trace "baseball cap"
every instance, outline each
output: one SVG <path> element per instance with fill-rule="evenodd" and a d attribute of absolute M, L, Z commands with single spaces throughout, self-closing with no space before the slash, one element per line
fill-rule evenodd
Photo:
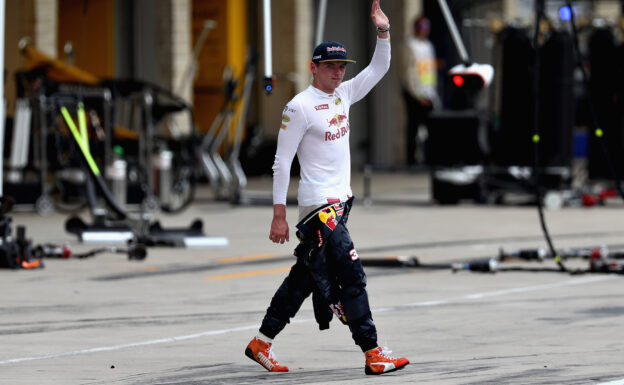
<path fill-rule="evenodd" d="M 312 58 L 312 61 L 318 63 L 318 62 L 341 61 L 355 63 L 355 61 L 347 58 L 347 52 L 345 47 L 340 43 L 332 41 L 326 41 L 326 42 L 319 44 L 314 50 Z"/>

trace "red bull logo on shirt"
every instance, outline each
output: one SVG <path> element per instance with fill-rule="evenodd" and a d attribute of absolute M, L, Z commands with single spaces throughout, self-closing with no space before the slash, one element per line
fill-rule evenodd
<path fill-rule="evenodd" d="M 345 136 L 348 132 L 348 127 L 344 127 L 338 128 L 335 132 L 327 131 L 325 133 L 325 141 L 333 141 Z"/>
<path fill-rule="evenodd" d="M 334 114 L 334 115 L 328 122 L 329 127 L 341 125 L 340 124 L 347 119 L 347 117 L 346 115 Z"/>
<path fill-rule="evenodd" d="M 335 131 L 325 131 L 325 141 L 333 141 L 345 136 L 349 132 L 348 123 L 347 126 L 340 127 Z M 347 120 L 347 116 L 343 115 L 335 114 L 332 119 L 328 120 L 328 125 L 330 128 L 334 126 L 339 126 Z"/>
<path fill-rule="evenodd" d="M 344 205 L 341 203 L 334 203 L 332 207 L 334 208 L 337 216 L 339 216 L 343 215 L 344 211 Z"/>
<path fill-rule="evenodd" d="M 336 213 L 332 206 L 325 209 L 320 211 L 319 212 L 319 219 L 328 227 L 333 231 L 337 225 L 336 217 Z"/>

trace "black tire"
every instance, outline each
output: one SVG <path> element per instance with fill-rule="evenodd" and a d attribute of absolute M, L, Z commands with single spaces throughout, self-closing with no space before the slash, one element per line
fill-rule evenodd
<path fill-rule="evenodd" d="M 196 182 L 192 167 L 182 167 L 176 170 L 170 196 L 169 202 L 161 202 L 161 208 L 164 212 L 173 214 L 174 213 L 178 213 L 187 208 L 189 204 L 193 201 L 195 196 Z"/>

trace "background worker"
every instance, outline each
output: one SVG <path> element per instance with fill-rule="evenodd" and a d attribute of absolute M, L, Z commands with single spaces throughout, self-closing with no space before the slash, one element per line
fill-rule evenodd
<path fill-rule="evenodd" d="M 434 47 L 429 38 L 431 25 L 429 19 L 421 15 L 413 21 L 413 34 L 408 37 L 402 51 L 402 65 L 401 73 L 402 93 L 407 113 L 406 140 L 407 164 L 412 165 L 424 162 L 422 139 L 426 127 L 429 114 L 439 103 L 439 99 L 437 91 L 437 64 Z"/>
<path fill-rule="evenodd" d="M 366 96 L 388 70 L 390 63 L 389 20 L 379 6 L 379 0 L 373 0 L 370 17 L 377 30 L 377 41 L 375 51 L 369 65 L 349 81 L 342 82 L 349 59 L 345 46 L 336 42 L 325 42 L 315 48 L 310 66 L 313 77 L 313 84 L 292 99 L 284 109 L 273 170 L 274 174 L 273 189 L 274 211 L 269 238 L 275 243 L 289 242 L 289 228 L 286 218 L 286 196 L 290 179 L 290 166 L 296 153 L 301 167 L 298 195 L 299 213 L 298 234 L 301 240 L 295 251 L 297 261 L 271 300 L 258 334 L 247 346 L 245 354 L 270 371 L 288 371 L 287 366 L 279 365 L 272 351 L 272 341 L 297 312 L 305 299 L 312 293 L 316 317 L 321 329 L 327 328 L 333 313 L 349 327 L 355 342 L 365 354 L 365 374 L 380 374 L 402 368 L 410 362 L 405 358 L 392 358 L 387 351 L 378 346 L 376 329 L 372 319 L 366 289 L 366 276 L 346 226 L 353 195 L 350 185 L 349 110 L 351 105 Z"/>

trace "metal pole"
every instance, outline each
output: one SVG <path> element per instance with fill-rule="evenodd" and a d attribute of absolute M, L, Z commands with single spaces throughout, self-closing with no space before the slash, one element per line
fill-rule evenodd
<path fill-rule="evenodd" d="M 372 169 L 372 165 L 366 164 L 364 167 L 363 173 L 364 203 L 365 206 L 370 206 L 372 203 L 371 188 L 372 174 L 373 170 Z"/>
<path fill-rule="evenodd" d="M 143 103 L 144 121 L 143 127 L 144 127 L 143 135 L 140 136 L 140 140 L 144 143 L 142 150 L 143 150 L 143 158 L 146 171 L 148 190 L 148 195 L 151 196 L 154 192 L 154 186 L 153 151 L 154 121 L 153 123 L 153 106 L 154 100 L 151 91 L 145 89 L 143 96 L 142 105 Z"/>
<path fill-rule="evenodd" d="M 439 5 L 450 32 L 463 64 L 468 65 L 470 64 L 470 60 L 467 52 L 453 18 L 446 2 L 446 0 L 438 0 Z"/>
<path fill-rule="evenodd" d="M 327 4 L 327 0 L 321 0 L 319 4 L 319 9 L 317 17 L 316 35 L 315 40 L 315 47 L 322 43 L 323 39 L 323 35 L 325 26 L 326 14 Z"/>
<path fill-rule="evenodd" d="M 197 68 L 197 60 L 210 31 L 215 28 L 216 24 L 215 20 L 206 20 L 204 24 L 203 28 L 198 38 L 194 47 L 192 57 L 191 57 L 176 89 L 177 94 L 183 96 L 186 91 L 188 86 L 193 82 Z"/>
<path fill-rule="evenodd" d="M 265 57 L 265 64 L 264 87 L 267 93 L 271 92 L 273 87 L 272 80 L 273 75 L 272 72 L 272 61 L 271 28 L 272 27 L 271 20 L 271 0 L 263 0 L 264 33 Z"/>
<path fill-rule="evenodd" d="M 4 84 L 4 40 L 5 32 L 4 34 L 5 26 L 5 0 L 0 0 L 0 95 L 2 96 L 0 104 L 0 197 L 3 197 L 3 159 L 4 139 L 5 119 Z"/>

